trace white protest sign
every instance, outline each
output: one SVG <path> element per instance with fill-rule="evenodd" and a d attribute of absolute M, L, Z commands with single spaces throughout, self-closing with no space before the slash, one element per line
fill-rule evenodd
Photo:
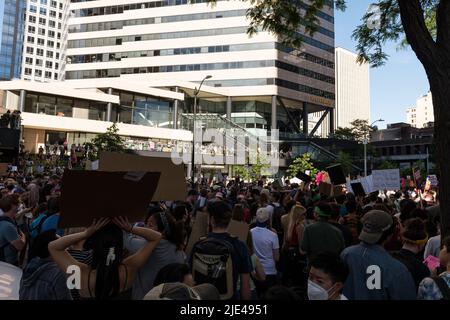
<path fill-rule="evenodd" d="M 372 170 L 372 183 L 374 190 L 398 190 L 401 188 L 400 183 L 400 169 L 389 169 L 385 170 Z"/>
<path fill-rule="evenodd" d="M 303 181 L 295 177 L 289 180 L 291 184 L 295 184 L 293 183 L 299 184 Z"/>
<path fill-rule="evenodd" d="M 429 175 L 428 178 L 430 182 L 430 186 L 433 187 L 439 186 L 438 185 L 438 180 L 436 175 Z"/>
<path fill-rule="evenodd" d="M 369 176 L 365 177 L 354 180 L 351 181 L 346 184 L 346 187 L 348 191 L 353 193 L 353 190 L 351 186 L 352 183 L 361 183 L 362 186 L 366 194 L 373 192 L 378 190 L 373 188 L 373 180 L 372 175 Z"/>

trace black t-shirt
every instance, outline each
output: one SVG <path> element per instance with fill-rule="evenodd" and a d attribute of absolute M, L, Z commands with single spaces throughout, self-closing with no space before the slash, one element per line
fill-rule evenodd
<path fill-rule="evenodd" d="M 353 235 L 350 229 L 346 226 L 338 223 L 332 222 L 331 223 L 331 224 L 339 229 L 342 233 L 344 239 L 345 245 L 345 247 L 348 247 L 352 245 L 353 241 Z"/>
<path fill-rule="evenodd" d="M 249 253 L 247 246 L 244 242 L 236 238 L 231 237 L 229 233 L 216 233 L 210 232 L 207 238 L 212 238 L 220 240 L 224 240 L 228 242 L 233 246 L 235 253 L 232 257 L 233 265 L 233 274 L 234 292 L 236 293 L 237 289 L 237 285 L 238 279 L 240 274 L 249 273 L 251 272 Z"/>
<path fill-rule="evenodd" d="M 408 250 L 402 249 L 392 253 L 392 256 L 396 258 L 406 266 L 410 272 L 414 280 L 417 289 L 418 289 L 420 282 L 425 278 L 430 276 L 430 272 L 427 266 L 420 261 L 413 252 Z"/>

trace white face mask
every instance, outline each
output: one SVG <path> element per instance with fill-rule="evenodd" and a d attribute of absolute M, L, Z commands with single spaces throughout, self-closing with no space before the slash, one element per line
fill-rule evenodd
<path fill-rule="evenodd" d="M 310 280 L 308 280 L 308 287 L 307 292 L 309 300 L 328 300 L 329 298 L 329 291 L 333 289 L 331 287 L 328 291 L 320 286 L 314 282 Z"/>

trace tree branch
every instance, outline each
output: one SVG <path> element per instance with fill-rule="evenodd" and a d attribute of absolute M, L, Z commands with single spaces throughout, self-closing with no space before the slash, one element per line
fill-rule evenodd
<path fill-rule="evenodd" d="M 437 28 L 437 40 L 436 40 L 438 47 L 443 48 L 446 53 L 448 57 L 450 54 L 450 0 L 441 0 L 437 8 L 436 20 Z"/>
<path fill-rule="evenodd" d="M 428 72 L 430 68 L 437 69 L 439 60 L 437 47 L 426 25 L 423 9 L 420 0 L 398 0 L 398 1 L 402 23 L 406 36 L 408 42 Z M 449 0 L 442 0 L 445 2 Z"/>

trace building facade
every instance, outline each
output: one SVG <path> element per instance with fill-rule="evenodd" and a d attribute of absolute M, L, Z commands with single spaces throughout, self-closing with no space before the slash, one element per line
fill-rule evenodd
<path fill-rule="evenodd" d="M 339 127 L 344 128 L 351 127 L 351 122 L 358 119 L 367 120 L 370 124 L 370 86 L 369 63 L 358 64 L 357 59 L 357 54 L 342 48 L 336 48 L 335 52 L 336 70 L 336 96 L 335 119 L 335 127 Z"/>
<path fill-rule="evenodd" d="M 429 91 L 428 93 L 418 98 L 416 106 L 411 107 L 406 110 L 407 122 L 409 124 L 413 127 L 418 128 L 422 128 L 429 127 L 434 121 L 434 111 L 433 106 L 432 95 Z"/>
<path fill-rule="evenodd" d="M 21 79 L 43 82 L 60 81 L 65 79 L 66 49 L 67 44 L 69 12 L 70 0 L 27 0 L 24 35 L 24 41 Z"/>
<path fill-rule="evenodd" d="M 23 42 L 24 19 L 24 15 L 26 4 L 26 0 L 4 0 L 0 2 L 0 80 L 4 80 L 19 79 L 21 74 L 21 65 Z"/>
<path fill-rule="evenodd" d="M 429 169 L 434 169 L 434 146 L 433 142 L 434 132 L 434 127 L 416 128 L 406 123 L 389 124 L 386 129 L 378 130 L 371 133 L 371 144 L 378 158 L 382 160 L 387 160 L 398 163 L 401 168 L 410 168 L 417 162 L 421 162 Z"/>
<path fill-rule="evenodd" d="M 80 84 L 88 79 L 120 78 L 129 81 L 138 81 L 154 87 L 175 88 L 178 80 L 197 84 L 208 75 L 213 76 L 203 84 L 215 90 L 216 95 L 200 97 L 198 112 L 224 116 L 229 120 L 238 113 L 258 113 L 257 117 L 246 117 L 245 128 L 264 129 L 278 128 L 283 133 L 310 133 L 308 114 L 333 109 L 335 97 L 334 46 L 334 10 L 332 1 L 328 1 L 318 15 L 320 26 L 318 31 L 313 37 L 303 34 L 304 42 L 301 51 L 284 48 L 273 35 L 262 31 L 250 38 L 246 33 L 249 23 L 245 16 L 250 3 L 240 1 L 218 1 L 217 6 L 210 6 L 203 0 L 190 4 L 188 0 L 165 0 L 161 1 L 127 0 L 76 1 L 71 2 L 71 16 L 69 23 L 66 75 L 67 81 Z M 128 103 L 123 106 L 125 115 L 135 109 L 147 109 L 144 105 Z M 180 113 L 192 113 L 192 100 L 187 99 L 181 107 Z M 304 11 L 308 4 L 302 3 L 299 9 Z M 184 92 L 191 97 L 193 92 Z M 120 118 L 130 118 L 126 115 Z"/>

